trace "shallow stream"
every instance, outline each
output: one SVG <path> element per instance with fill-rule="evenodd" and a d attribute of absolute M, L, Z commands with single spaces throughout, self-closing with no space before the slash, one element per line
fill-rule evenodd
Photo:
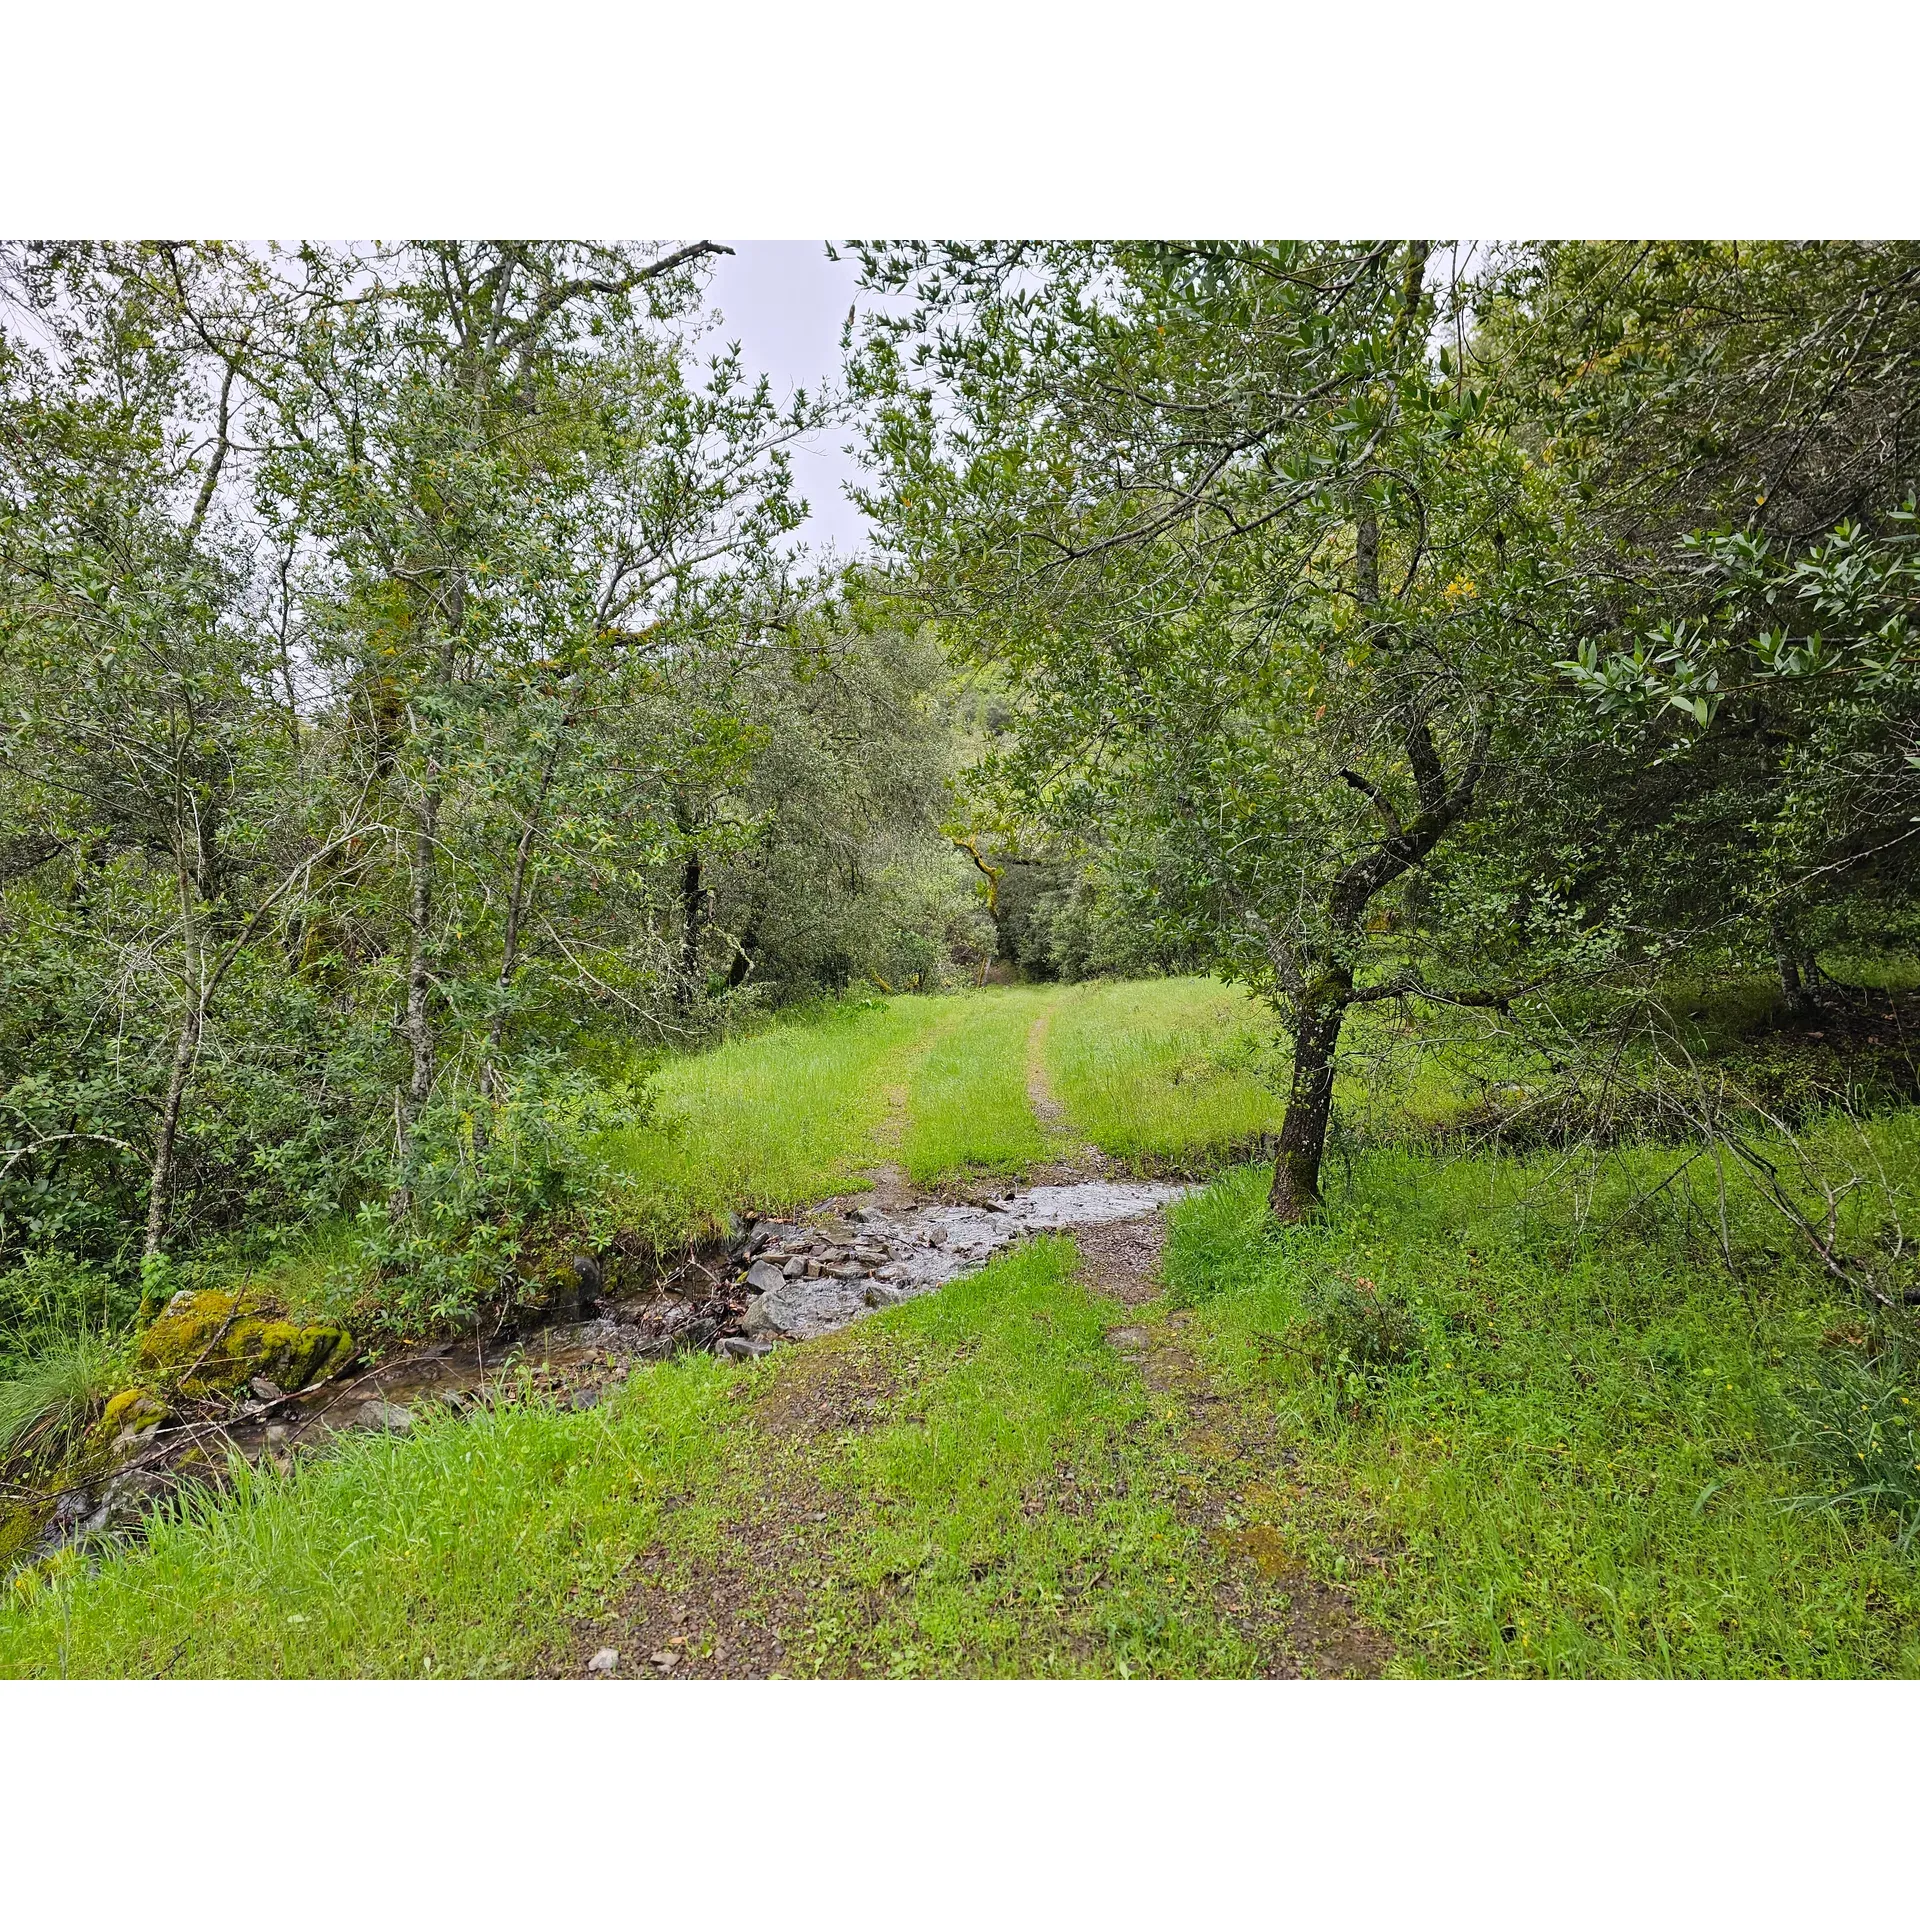
<path fill-rule="evenodd" d="M 857 1202 L 794 1221 L 764 1221 L 748 1235 L 746 1285 L 756 1295 L 740 1323 L 743 1334 L 805 1339 L 828 1333 L 904 1298 L 931 1291 L 1031 1235 L 1144 1217 L 1192 1192 L 1191 1187 L 1167 1182 L 1121 1182 L 1097 1179 L 1066 1185 L 1008 1189 L 1003 1197 L 976 1202 Z"/>

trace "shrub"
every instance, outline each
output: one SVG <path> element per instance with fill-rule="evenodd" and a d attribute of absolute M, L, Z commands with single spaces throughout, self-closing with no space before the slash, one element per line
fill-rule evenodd
<path fill-rule="evenodd" d="M 1385 1376 L 1416 1358 L 1422 1349 L 1419 1323 L 1407 1306 L 1381 1295 L 1371 1280 L 1338 1271 L 1315 1276 L 1302 1295 L 1309 1316 L 1304 1325 L 1304 1349 L 1310 1364 L 1330 1389 L 1336 1412 L 1356 1416 Z"/>
<path fill-rule="evenodd" d="M 437 1324 L 462 1324 L 481 1308 L 542 1292 L 543 1276 L 525 1271 L 532 1251 L 566 1228 L 595 1241 L 609 1237 L 614 1226 L 606 1195 L 614 1177 L 589 1143 L 607 1130 L 638 1124 L 644 1115 L 644 1098 L 624 1083 L 610 1087 L 553 1055 L 523 1063 L 499 1104 L 448 1095 L 429 1108 L 416 1134 L 411 1211 L 396 1221 L 376 1202 L 361 1208 L 360 1223 L 364 1256 L 379 1273 L 380 1321 L 393 1332 L 412 1332 Z"/>

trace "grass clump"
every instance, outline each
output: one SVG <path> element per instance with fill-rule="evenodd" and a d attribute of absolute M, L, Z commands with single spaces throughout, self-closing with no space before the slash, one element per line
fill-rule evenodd
<path fill-rule="evenodd" d="M 1845 1341 L 1817 1352 L 1784 1394 L 1788 1445 L 1826 1488 L 1801 1495 L 1792 1504 L 1809 1512 L 1852 1507 L 1891 1519 L 1902 1551 L 1912 1551 L 1920 1534 L 1920 1337 L 1894 1321 L 1873 1329 L 1857 1349 Z"/>
<path fill-rule="evenodd" d="M 1170 1236 L 1165 1255 L 1164 1278 L 1168 1294 L 1178 1304 L 1187 1305 L 1253 1284 L 1267 1276 L 1286 1248 L 1317 1231 L 1310 1227 L 1285 1232 L 1274 1227 L 1264 1201 L 1272 1169 L 1256 1165 L 1214 1182 L 1181 1204 L 1177 1216 L 1180 1230 Z"/>
<path fill-rule="evenodd" d="M 26 1345 L 9 1356 L 0 1383 L 0 1461 L 33 1462 L 43 1468 L 54 1465 L 77 1445 L 128 1366 L 125 1342 L 87 1327 L 41 1329 Z"/>
<path fill-rule="evenodd" d="M 1422 1344 L 1419 1322 L 1407 1305 L 1381 1294 L 1373 1280 L 1341 1271 L 1315 1273 L 1303 1293 L 1305 1355 L 1332 1395 L 1336 1411 L 1352 1415 L 1361 1412 L 1383 1380 L 1419 1356 Z"/>

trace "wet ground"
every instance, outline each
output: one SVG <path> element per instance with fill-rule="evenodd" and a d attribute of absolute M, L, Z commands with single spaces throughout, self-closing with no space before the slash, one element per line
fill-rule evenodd
<path fill-rule="evenodd" d="M 221 1478 L 231 1456 L 283 1468 L 297 1451 L 349 1431 L 406 1432 L 425 1408 L 471 1409 L 533 1398 L 586 1409 L 640 1366 L 703 1348 L 744 1363 L 784 1342 L 814 1339 L 985 1266 L 996 1254 L 1035 1234 L 1109 1229 L 1148 1219 L 1192 1189 L 1175 1183 L 1076 1177 L 974 1190 L 963 1199 L 919 1193 L 892 1167 L 875 1168 L 872 1193 L 837 1197 L 794 1217 L 754 1219 L 730 1246 L 689 1258 L 642 1294 L 596 1303 L 586 1317 L 485 1337 L 417 1345 L 298 1394 L 181 1409 L 146 1435 L 145 1445 L 57 1497 L 40 1552 L 74 1539 L 119 1532 L 153 1501 L 167 1499 L 183 1478 Z"/>

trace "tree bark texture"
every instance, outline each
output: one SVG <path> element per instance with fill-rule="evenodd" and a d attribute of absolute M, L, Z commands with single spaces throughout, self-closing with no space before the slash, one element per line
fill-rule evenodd
<path fill-rule="evenodd" d="M 1288 1102 L 1279 1142 L 1269 1200 L 1270 1213 L 1284 1223 L 1297 1224 L 1314 1216 L 1321 1207 L 1319 1176 L 1329 1122 L 1339 1039 L 1349 1003 L 1346 986 L 1331 977 L 1318 985 L 1322 998 L 1298 1021 Z"/>
<path fill-rule="evenodd" d="M 429 1009 L 431 975 L 429 954 L 440 797 L 437 782 L 424 798 L 416 820 L 409 906 L 409 961 L 405 1025 L 410 1054 L 410 1076 L 405 1105 L 405 1122 L 411 1129 L 431 1094 L 435 1067 L 435 1041 Z"/>
<path fill-rule="evenodd" d="M 1809 1016 L 1817 1009 L 1813 985 L 1814 968 L 1805 956 L 1796 950 L 1783 935 L 1776 931 L 1774 938 L 1775 956 L 1782 995 L 1788 1014 L 1795 1019 Z"/>
<path fill-rule="evenodd" d="M 530 877 L 532 849 L 545 812 L 557 764 L 560 743 L 558 737 L 546 758 L 536 798 L 524 821 L 517 847 L 503 934 L 502 958 L 497 978 L 497 1002 L 487 1032 L 482 1078 L 483 1089 L 490 1099 L 500 1097 L 498 1062 L 503 1050 L 508 1009 L 508 996 L 518 971 L 522 930 L 531 898 Z"/>
<path fill-rule="evenodd" d="M 681 956 L 675 991 L 677 1009 L 684 1015 L 691 1011 L 700 974 L 700 940 L 704 917 L 705 901 L 701 860 L 697 848 L 689 851 L 683 871 L 682 888 L 683 927 Z"/>
<path fill-rule="evenodd" d="M 176 1139 L 186 1091 L 199 1046 L 204 1023 L 204 999 L 198 973 L 198 954 L 189 955 L 190 978 L 150 1167 L 149 1204 L 142 1256 L 152 1256 L 160 1251 L 169 1229 Z"/>

